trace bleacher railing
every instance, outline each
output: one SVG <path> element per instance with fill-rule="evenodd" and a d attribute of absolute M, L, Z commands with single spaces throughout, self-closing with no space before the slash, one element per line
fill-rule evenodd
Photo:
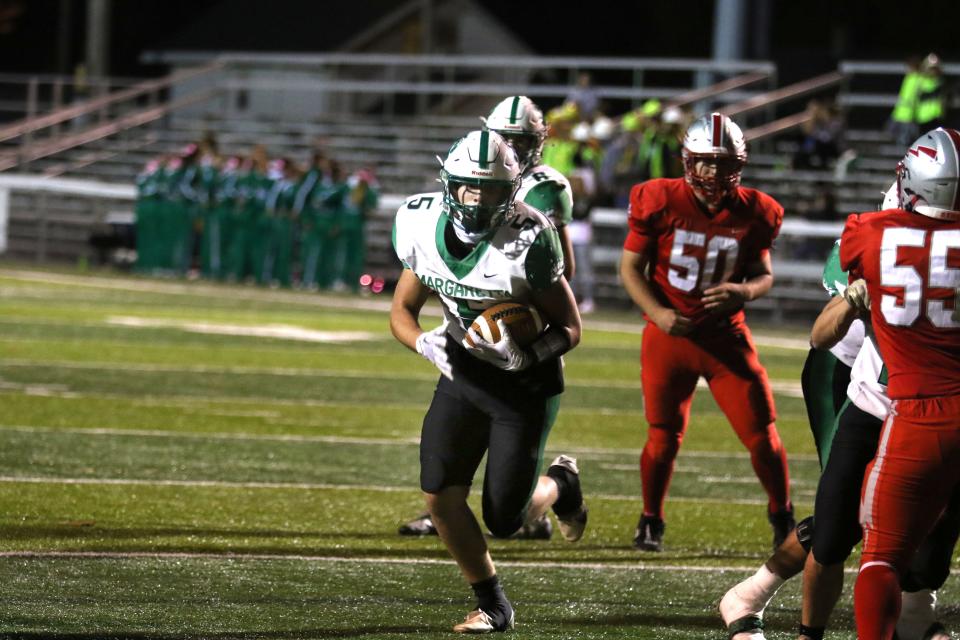
<path fill-rule="evenodd" d="M 99 227 L 110 224 L 129 225 L 135 223 L 133 209 L 137 190 L 131 185 L 120 185 L 88 180 L 56 179 L 24 174 L 2 174 L 0 178 L 0 254 L 21 260 L 31 260 L 41 263 L 49 260 L 68 261 L 89 260 L 92 252 L 89 242 L 90 234 Z M 386 194 L 381 197 L 379 207 L 368 222 L 368 267 L 388 280 L 398 275 L 400 267 L 393 254 L 390 238 L 393 216 L 405 199 L 403 194 Z M 775 253 L 774 268 L 778 282 L 773 293 L 787 298 L 820 301 L 819 282 L 822 268 L 821 264 L 780 259 Z M 626 300 L 616 277 L 616 268 L 620 255 L 620 244 L 593 246 L 592 257 L 600 271 L 598 284 L 608 292 L 604 299 Z M 815 222 L 791 217 L 784 222 L 780 236 L 787 241 L 818 237 L 830 240 L 838 236 L 842 228 L 841 222 Z M 596 208 L 591 213 L 591 221 L 597 230 L 621 238 L 626 232 L 626 211 L 612 208 Z"/>
<path fill-rule="evenodd" d="M 763 121 L 771 106 L 812 95 L 811 91 L 837 91 L 840 106 L 890 110 L 896 98 L 895 88 L 906 67 L 899 63 L 841 62 L 837 71 L 790 87 L 775 88 L 776 70 L 768 63 L 728 64 L 702 60 L 555 58 L 348 55 L 300 56 L 183 54 L 166 56 L 165 61 L 203 66 L 187 70 L 161 92 L 173 97 L 157 111 L 140 103 L 137 110 L 115 116 L 114 122 L 101 123 L 69 141 L 65 135 L 63 143 L 78 144 L 113 136 L 125 127 L 136 128 L 171 106 L 187 105 L 176 101 L 193 95 L 215 124 L 242 121 L 245 116 L 234 108 L 238 94 L 282 85 L 287 90 L 373 97 L 394 91 L 422 97 L 448 90 L 459 95 L 498 97 L 513 90 L 535 96 L 564 97 L 573 86 L 556 80 L 573 77 L 578 70 L 629 69 L 633 81 L 617 87 L 599 85 L 594 88 L 601 97 L 621 97 L 632 101 L 654 96 L 670 102 L 704 102 L 738 114 L 756 114 L 745 132 L 751 140 L 777 135 L 804 122 L 804 113 Z M 1 206 L 11 213 L 13 247 L 26 246 L 29 257 L 81 254 L 85 249 L 79 239 L 80 229 L 102 220 L 107 213 L 132 210 L 130 198 L 106 198 L 107 206 L 92 206 L 95 197 L 43 190 L 32 193 L 25 185 L 0 188 Z M 887 175 L 865 173 L 869 159 L 860 163 L 859 173 L 831 181 L 843 204 L 837 209 L 845 214 L 847 202 L 877 199 Z M 410 139 L 410 127 L 398 126 L 396 132 L 384 134 L 370 154 L 389 153 L 393 143 L 409 164 L 422 155 L 425 159 L 415 170 L 433 171 L 432 154 L 419 148 L 438 143 L 439 138 Z M 595 256 L 615 288 L 615 262 L 620 250 L 613 237 L 623 229 L 623 211 L 599 209 L 593 214 L 598 230 L 605 233 L 606 246 L 597 246 Z M 819 261 L 776 261 L 779 292 L 792 281 L 803 285 L 788 295 L 818 297 Z M 781 236 L 785 243 L 832 239 L 840 232 L 840 222 L 807 222 L 790 209 Z M 274 137 L 292 141 L 295 158 L 311 145 L 313 129 L 359 122 L 357 112 L 333 110 L 328 121 L 318 123 L 303 121 Z M 824 175 L 805 177 L 798 171 L 785 172 L 773 163 L 752 166 L 750 180 L 778 181 L 795 196 L 815 188 Z M 390 261 L 389 224 L 398 197 L 387 196 L 382 210 L 371 220 L 371 256 Z M 246 74 L 254 65 L 282 69 L 329 69 L 326 79 L 307 86 L 293 75 L 282 81 L 280 72 L 266 78 Z M 856 82 L 862 75 L 889 75 L 890 93 L 863 93 Z M 688 85 L 655 86 L 650 83 L 660 71 L 687 73 Z M 491 75 L 468 86 L 457 76 L 463 71 L 491 70 Z M 465 117 L 439 115 L 433 121 L 458 130 Z M 30 227 L 31 216 L 42 217 L 37 208 L 55 212 L 43 224 Z M 216 100 L 198 90 L 206 81 L 209 89 L 224 89 L 223 98 Z M 67 158 L 57 172 L 97 160 Z M 99 114 L 100 102 L 82 105 L 87 116 Z M 33 145 L 38 151 L 54 154 L 64 146 L 47 143 L 46 149 Z M 372 114 L 362 122 L 391 122 L 387 116 Z M 45 114 L 36 117 L 34 124 L 57 125 Z M 50 251 L 51 247 L 65 245 L 67 237 L 78 237 L 66 250 Z M 247 121 L 266 126 L 278 120 L 256 120 L 247 113 Z M 960 65 L 947 65 L 944 73 L 960 75 Z M 219 73 L 204 75 L 210 64 L 223 65 Z M 54 201 L 66 198 L 73 203 L 59 211 Z M 38 240 L 21 245 L 22 232 Z M 290 131 L 302 131 L 303 140 L 295 142 Z M 351 134 L 345 133 L 337 144 L 347 144 Z M 249 140 L 240 136 L 234 144 L 249 145 Z M 20 137 L 30 136 L 33 131 L 20 130 Z M 720 80 L 703 88 L 704 80 Z M 110 150 L 100 150 L 101 157 L 108 157 Z M 290 152 L 281 147 L 270 151 Z M 56 232 L 69 226 L 73 231 Z"/>
<path fill-rule="evenodd" d="M 28 116 L 18 121 L 0 128 L 0 143 L 19 139 L 19 146 L 0 154 L 0 171 L 7 170 L 68 149 L 104 138 L 158 119 L 173 110 L 207 100 L 217 94 L 218 89 L 212 89 L 164 103 L 162 97 L 163 92 L 183 83 L 222 69 L 222 64 L 216 61 L 204 66 L 180 71 L 159 79 L 140 82 L 131 87 L 65 107 L 44 115 L 33 115 L 34 107 L 28 106 Z M 81 122 L 80 131 L 62 135 L 59 127 L 74 122 Z M 46 140 L 38 141 L 34 137 L 46 130 L 51 130 Z M 96 125 L 92 127 L 87 120 L 96 113 Z M 121 116 L 120 109 L 126 105 L 129 112 Z M 148 103 L 145 107 L 138 102 L 143 98 Z"/>

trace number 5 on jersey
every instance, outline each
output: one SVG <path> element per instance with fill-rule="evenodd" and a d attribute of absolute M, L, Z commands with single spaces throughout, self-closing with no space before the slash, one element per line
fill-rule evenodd
<path fill-rule="evenodd" d="M 738 255 L 738 244 L 735 238 L 719 235 L 711 237 L 708 243 L 704 233 L 675 229 L 674 240 L 670 256 L 669 282 L 674 288 L 687 292 L 694 290 L 700 281 L 705 285 L 711 285 L 728 280 L 732 274 Z M 704 247 L 706 245 L 706 257 L 702 264 L 698 257 L 687 253 L 690 248 Z M 723 271 L 717 274 L 716 268 L 722 254 L 723 256 Z"/>
<path fill-rule="evenodd" d="M 960 268 L 949 266 L 947 258 L 949 249 L 960 249 L 960 230 L 933 231 L 930 240 L 928 276 L 925 283 L 920 273 L 912 265 L 898 265 L 898 252 L 901 247 L 923 248 L 926 243 L 927 231 L 923 229 L 897 227 L 884 229 L 882 240 L 880 258 L 881 287 L 902 288 L 902 303 L 898 302 L 898 296 L 884 293 L 881 298 L 881 312 L 887 323 L 894 326 L 910 326 L 921 316 L 921 308 L 929 320 L 935 327 L 946 329 L 960 328 L 960 321 L 953 318 L 957 303 L 957 290 L 960 286 Z M 949 289 L 953 291 L 954 309 L 946 308 L 944 298 L 929 299 L 925 294 L 925 287 Z"/>

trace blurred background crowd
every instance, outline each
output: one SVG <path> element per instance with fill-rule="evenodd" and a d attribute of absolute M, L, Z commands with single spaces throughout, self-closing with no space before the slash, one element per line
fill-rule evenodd
<path fill-rule="evenodd" d="M 247 156 L 220 156 L 215 135 L 209 133 L 177 154 L 152 159 L 137 177 L 136 229 L 137 243 L 136 269 L 143 273 L 162 275 L 184 275 L 236 282 L 255 282 L 261 285 L 309 289 L 358 290 L 361 285 L 376 288 L 378 283 L 362 279 L 365 254 L 364 221 L 378 203 L 379 186 L 372 169 L 362 168 L 349 172 L 318 145 L 306 163 L 283 157 L 270 157 L 264 145 L 255 146 Z"/>
<path fill-rule="evenodd" d="M 327 152 L 319 140 L 310 158 L 271 157 L 266 147 L 258 144 L 245 156 L 219 154 L 216 135 L 208 132 L 180 152 L 153 158 L 137 177 L 136 231 L 137 241 L 136 270 L 147 274 L 176 275 L 313 290 L 383 290 L 383 280 L 365 273 L 366 252 L 365 221 L 378 207 L 380 190 L 374 166 L 345 167 Z M 592 85 L 590 73 L 582 72 L 565 100 L 545 113 L 549 132 L 541 161 L 561 172 L 570 181 L 574 204 L 571 235 L 576 246 L 590 246 L 590 212 L 595 207 L 625 208 L 631 186 L 648 179 L 683 176 L 680 152 L 683 134 L 697 114 L 659 99 L 649 99 L 628 112 L 612 115 Z M 842 177 L 857 166 L 856 153 L 844 145 L 844 122 L 839 107 L 828 98 L 809 99 L 804 122 L 795 135 L 792 155 L 784 156 L 782 170 L 815 170 Z M 923 59 L 911 59 L 886 129 L 891 139 L 902 145 L 923 130 L 945 124 L 949 92 L 943 81 L 939 59 L 933 52 Z M 791 213 L 816 222 L 841 219 L 831 181 L 818 182 L 814 197 L 803 200 Z M 822 240 L 813 239 L 795 248 L 795 257 L 817 259 L 824 249 Z"/>

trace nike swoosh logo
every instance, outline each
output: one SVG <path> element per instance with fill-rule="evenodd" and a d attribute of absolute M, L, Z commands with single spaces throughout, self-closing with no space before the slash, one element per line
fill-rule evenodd
<path fill-rule="evenodd" d="M 498 274 L 495 273 L 493 274 L 483 274 L 483 277 L 488 278 L 494 277 Z"/>

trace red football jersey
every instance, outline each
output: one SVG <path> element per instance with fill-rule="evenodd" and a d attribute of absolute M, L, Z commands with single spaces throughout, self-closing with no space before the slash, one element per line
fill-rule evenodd
<path fill-rule="evenodd" d="M 939 220 L 897 209 L 848 216 L 840 246 L 841 266 L 849 272 L 850 282 L 861 277 L 866 280 L 871 301 L 871 318 L 881 354 L 888 370 L 888 394 L 893 399 L 912 398 L 960 394 L 960 324 L 953 316 L 960 279 L 960 221 Z"/>
<path fill-rule="evenodd" d="M 629 229 L 623 248 L 636 253 L 646 253 L 651 263 L 651 287 L 661 303 L 692 319 L 695 324 L 700 325 L 718 317 L 705 311 L 701 300 L 704 290 L 725 281 L 740 282 L 745 279 L 744 266 L 755 262 L 768 252 L 779 231 L 783 216 L 783 209 L 772 197 L 754 189 L 739 187 L 725 208 L 710 216 L 706 213 L 683 178 L 672 179 L 655 179 L 634 186 L 630 194 Z M 733 325 L 743 322 L 743 310 L 739 309 L 722 318 Z"/>

